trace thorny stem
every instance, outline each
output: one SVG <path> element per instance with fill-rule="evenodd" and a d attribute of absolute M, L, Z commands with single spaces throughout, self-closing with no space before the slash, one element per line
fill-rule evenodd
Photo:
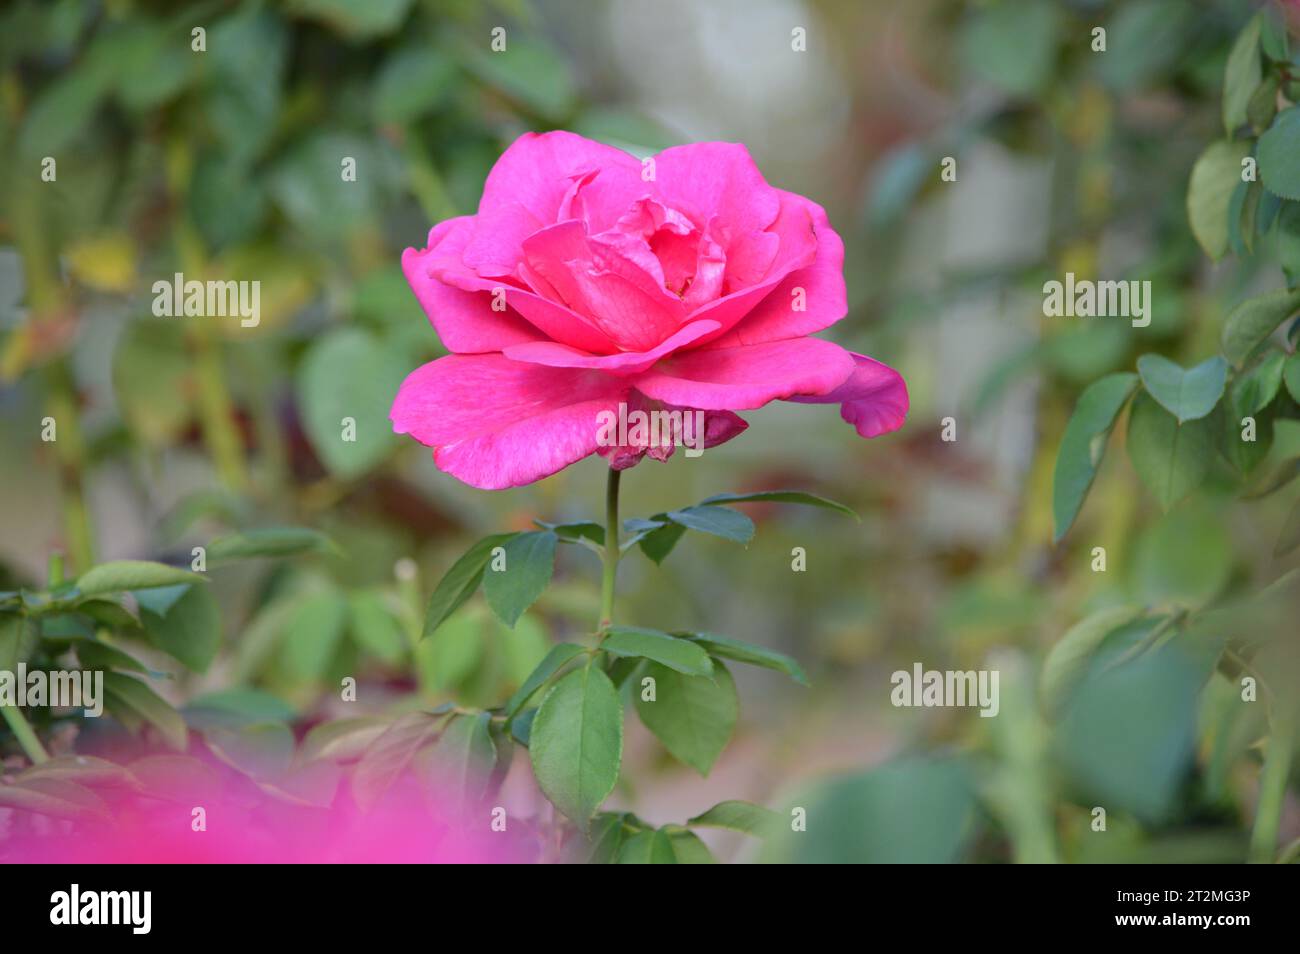
<path fill-rule="evenodd" d="M 611 467 L 608 476 L 606 492 L 606 509 L 605 548 L 603 562 L 602 593 L 598 633 L 601 639 L 612 622 L 616 572 L 620 557 L 619 542 L 618 503 L 621 472 Z"/>

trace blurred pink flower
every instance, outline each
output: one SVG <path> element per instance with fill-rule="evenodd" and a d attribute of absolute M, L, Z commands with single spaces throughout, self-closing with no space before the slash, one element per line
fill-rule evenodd
<path fill-rule="evenodd" d="M 487 178 L 477 214 L 444 221 L 431 229 L 426 249 L 407 249 L 402 258 L 406 278 L 451 354 L 416 369 L 403 383 L 390 413 L 395 429 L 433 447 L 436 465 L 474 487 L 497 489 L 532 483 L 596 452 L 618 469 L 636 464 L 647 451 L 662 460 L 673 448 L 644 444 L 603 446 L 598 438 L 602 413 L 617 414 L 619 407 L 703 411 L 703 447 L 726 442 L 748 426 L 734 411 L 758 408 L 775 399 L 840 404 L 842 416 L 867 438 L 900 428 L 909 404 L 902 376 L 882 363 L 811 336 L 847 313 L 842 244 L 819 204 L 768 185 L 742 144 L 702 143 L 670 148 L 643 162 L 621 151 L 566 132 L 523 135 L 502 155 Z"/>
<path fill-rule="evenodd" d="M 144 792 L 96 789 L 96 794 L 111 810 L 111 817 L 64 821 L 43 819 L 0 838 L 0 863 L 152 864 L 295 863 L 521 863 L 536 860 L 535 837 L 517 823 L 507 825 L 505 831 L 492 831 L 490 809 L 460 810 L 455 798 L 433 797 L 428 779 L 400 778 L 369 811 L 359 808 L 343 784 L 325 806 L 292 802 L 271 794 L 244 777 L 212 763 L 210 773 L 192 759 L 182 759 L 172 769 L 152 770 Z M 194 809 L 202 807 L 206 830 L 194 831 Z"/>

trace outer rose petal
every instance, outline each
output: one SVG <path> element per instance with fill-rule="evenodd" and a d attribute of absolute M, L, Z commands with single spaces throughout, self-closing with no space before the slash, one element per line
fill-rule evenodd
<path fill-rule="evenodd" d="M 899 429 L 904 423 L 909 406 L 909 397 L 905 381 L 899 373 L 890 367 L 867 356 L 850 352 L 855 364 L 852 374 L 842 385 L 823 395 L 794 397 L 789 399 L 801 403 L 841 403 L 841 417 L 854 426 L 860 436 L 870 438 Z"/>
<path fill-rule="evenodd" d="M 725 349 L 687 351 L 658 362 L 654 367 L 633 379 L 636 388 L 649 397 L 675 405 L 712 410 L 742 410 L 760 407 L 774 399 L 828 393 L 844 382 L 854 370 L 854 363 L 850 353 L 830 342 L 811 338 L 794 339 Z"/>
<path fill-rule="evenodd" d="M 503 352 L 511 360 L 555 367 L 593 369 L 612 374 L 623 375 L 635 374 L 650 368 L 656 361 L 692 343 L 718 328 L 717 323 L 704 320 L 689 323 L 652 350 L 645 352 L 624 352 L 612 355 L 591 355 L 554 342 L 537 341 L 506 347 Z"/>
<path fill-rule="evenodd" d="M 434 459 L 439 468 L 479 489 L 501 489 L 533 483 L 597 451 L 598 413 L 613 410 L 629 395 L 626 380 L 590 371 L 575 371 L 514 362 L 501 355 L 453 355 L 430 362 L 410 374 L 402 384 L 390 413 L 395 432 L 406 433 L 435 448 Z"/>
<path fill-rule="evenodd" d="M 446 348 L 456 353 L 476 353 L 498 351 L 510 345 L 544 339 L 541 333 L 515 313 L 492 311 L 490 293 L 474 293 L 451 287 L 430 276 L 428 266 L 430 259 L 439 254 L 457 254 L 464 241 L 464 230 L 456 227 L 470 221 L 467 216 L 439 223 L 429 234 L 426 250 L 406 249 L 402 257 L 402 267 L 407 280 Z"/>
<path fill-rule="evenodd" d="M 811 334 L 831 326 L 847 313 L 847 297 L 843 272 L 844 258 L 844 243 L 830 225 L 825 210 L 818 204 L 795 194 L 782 192 L 783 200 L 802 203 L 811 215 L 816 237 L 816 255 L 811 264 L 789 273 L 746 315 L 728 331 L 709 343 L 708 348 L 731 347 Z M 793 310 L 795 288 L 803 288 L 804 311 Z"/>

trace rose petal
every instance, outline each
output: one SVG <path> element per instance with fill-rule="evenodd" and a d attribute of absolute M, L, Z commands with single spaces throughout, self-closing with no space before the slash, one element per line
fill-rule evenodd
<path fill-rule="evenodd" d="M 790 272 L 739 320 L 722 333 L 706 345 L 715 348 L 732 347 L 811 334 L 831 326 L 847 313 L 847 300 L 844 276 L 844 248 L 842 240 L 831 227 L 824 209 L 816 203 L 791 193 L 781 193 L 786 201 L 802 204 L 809 212 L 815 233 L 816 245 L 815 257 L 810 263 Z M 796 310 L 797 300 L 794 292 L 801 288 L 803 310 Z M 702 313 L 692 317 L 706 317 Z"/>
<path fill-rule="evenodd" d="M 659 345 L 647 352 L 623 352 L 612 355 L 591 355 L 554 342 L 534 341 L 504 348 L 505 355 L 512 360 L 554 367 L 593 369 L 612 374 L 623 375 L 635 374 L 647 369 L 660 359 L 691 344 L 717 329 L 717 322 L 705 321 L 690 322 Z"/>
<path fill-rule="evenodd" d="M 515 362 L 501 355 L 454 355 L 434 360 L 411 373 L 402 384 L 390 414 L 396 433 L 407 433 L 433 448 L 436 466 L 469 484 L 482 489 L 502 489 L 531 483 L 556 472 L 596 451 L 600 411 L 613 411 L 629 395 L 626 380 L 590 371 L 576 371 Z"/>
<path fill-rule="evenodd" d="M 541 340 L 545 337 L 516 313 L 492 311 L 490 295 L 465 291 L 446 285 L 428 274 L 428 260 L 438 254 L 450 254 L 453 248 L 458 252 L 464 240 L 463 224 L 469 219 L 459 218 L 440 223 L 429 234 L 427 247 L 422 250 L 407 248 L 402 255 L 402 267 L 407 280 L 446 349 L 459 353 L 476 353 L 496 351 L 513 344 Z"/>
<path fill-rule="evenodd" d="M 824 394 L 838 387 L 853 371 L 853 360 L 849 352 L 830 342 L 808 337 L 726 349 L 689 350 L 666 358 L 633 380 L 636 388 L 649 397 L 671 404 L 713 410 L 739 410 L 757 408 L 775 399 L 795 396 Z"/>
<path fill-rule="evenodd" d="M 841 418 L 854 426 L 860 436 L 870 438 L 899 429 L 904 423 L 909 407 L 909 394 L 904 379 L 896 370 L 868 356 L 850 352 L 854 362 L 854 370 L 848 379 L 838 387 L 824 395 L 793 397 L 789 400 L 801 403 L 841 403 Z"/>

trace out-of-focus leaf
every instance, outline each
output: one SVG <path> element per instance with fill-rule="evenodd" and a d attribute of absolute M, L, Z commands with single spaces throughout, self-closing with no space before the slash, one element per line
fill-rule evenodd
<path fill-rule="evenodd" d="M 1211 143 L 1197 160 L 1192 170 L 1187 195 L 1187 210 L 1192 231 L 1207 256 L 1215 260 L 1221 259 L 1228 249 L 1229 239 L 1229 210 L 1234 192 L 1242 180 L 1242 161 L 1249 153 L 1249 144 L 1220 140 Z"/>
<path fill-rule="evenodd" d="M 1241 367 L 1259 345 L 1263 343 L 1280 325 L 1300 309 L 1300 289 L 1280 289 L 1240 302 L 1229 314 L 1223 328 L 1221 345 L 1224 357 L 1236 367 Z"/>
<path fill-rule="evenodd" d="M 1225 131 L 1229 136 L 1247 120 L 1247 106 L 1261 79 L 1261 55 L 1260 48 L 1261 18 L 1258 14 L 1249 20 L 1236 39 L 1229 56 L 1225 73 L 1222 108 Z"/>
<path fill-rule="evenodd" d="M 372 468 L 388 454 L 396 440 L 388 417 L 389 407 L 406 370 L 405 359 L 359 328 L 343 328 L 315 341 L 304 359 L 297 376 L 297 394 L 304 425 L 314 450 L 332 473 L 344 478 L 354 478 Z"/>
<path fill-rule="evenodd" d="M 77 589 L 86 596 L 99 594 L 206 582 L 201 575 L 163 564 L 149 561 L 125 560 L 104 563 L 91 568 L 77 580 Z"/>
<path fill-rule="evenodd" d="M 1136 471 L 1164 509 L 1168 510 L 1200 484 L 1206 476 L 1213 456 L 1211 430 L 1206 419 L 1192 421 L 1182 425 L 1146 394 L 1139 394 L 1130 413 L 1127 443 L 1130 458 Z"/>
<path fill-rule="evenodd" d="M 103 686 L 105 698 L 105 709 L 129 727 L 138 729 L 142 724 L 147 723 L 155 727 L 169 746 L 178 751 L 183 751 L 187 748 L 188 734 L 184 720 L 178 712 L 140 681 L 132 677 L 112 672 L 103 675 Z"/>
<path fill-rule="evenodd" d="M 208 586 L 190 584 L 164 612 L 156 612 L 147 603 L 151 594 L 165 591 L 142 591 L 138 597 L 141 603 L 141 620 L 147 634 L 157 646 L 195 672 L 205 673 L 220 647 L 221 635 L 220 612 Z"/>
<path fill-rule="evenodd" d="M 289 0 L 288 9 L 292 14 L 322 22 L 340 34 L 354 40 L 363 40 L 394 33 L 403 22 L 414 0 L 368 0 L 360 4 L 352 0 Z"/>
<path fill-rule="evenodd" d="M 1053 488 L 1053 512 L 1055 523 L 1055 540 L 1059 542 L 1077 517 L 1102 460 L 1111 430 L 1120 411 L 1136 388 L 1139 377 L 1130 373 L 1107 375 L 1090 385 L 1081 396 L 1064 434 L 1056 461 Z"/>
<path fill-rule="evenodd" d="M 332 552 L 337 549 L 328 536 L 313 529 L 301 527 L 261 527 L 217 537 L 210 542 L 207 548 L 207 559 L 210 565 L 248 558 L 277 558 L 306 553 Z"/>

